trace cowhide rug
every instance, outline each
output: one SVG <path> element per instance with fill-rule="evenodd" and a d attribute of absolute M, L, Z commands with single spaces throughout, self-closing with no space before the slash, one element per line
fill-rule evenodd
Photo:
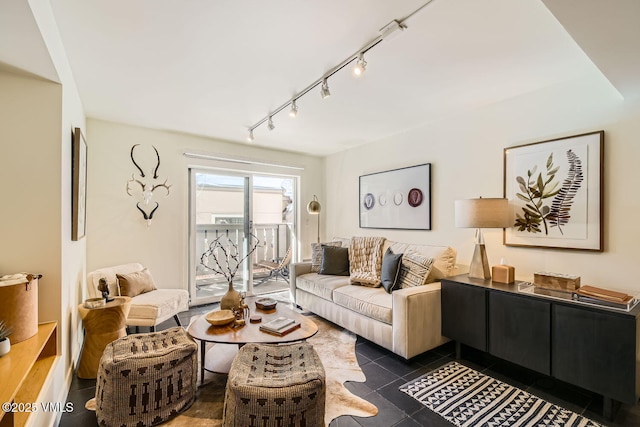
<path fill-rule="evenodd" d="M 356 358 L 355 349 L 356 335 L 313 314 L 311 318 L 318 324 L 319 332 L 307 341 L 313 345 L 325 368 L 327 384 L 325 422 L 327 426 L 334 419 L 343 415 L 366 417 L 375 416 L 378 412 L 376 406 L 353 394 L 342 385 L 347 381 L 365 382 L 366 378 L 359 366 Z M 222 425 L 224 398 L 227 375 L 207 373 L 205 375 L 205 384 L 198 388 L 196 400 L 188 410 L 163 425 L 177 427 L 217 427 Z"/>

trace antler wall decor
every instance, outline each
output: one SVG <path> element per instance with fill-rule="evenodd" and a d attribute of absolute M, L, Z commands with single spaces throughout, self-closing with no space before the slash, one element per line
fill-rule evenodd
<path fill-rule="evenodd" d="M 155 190 L 162 188 L 166 190 L 166 196 L 170 195 L 170 189 L 171 185 L 167 184 L 168 178 L 165 179 L 164 182 L 160 182 L 158 172 L 160 165 L 160 156 L 156 147 L 152 146 L 155 152 L 155 156 L 157 160 L 153 172 L 153 176 L 146 175 L 143 168 L 134 158 L 134 150 L 141 144 L 136 144 L 131 147 L 130 155 L 131 160 L 139 173 L 139 179 L 133 173 L 127 182 L 126 191 L 128 195 L 141 200 L 135 204 L 137 209 L 141 212 L 148 228 L 150 226 L 155 212 L 159 207 L 159 203 L 154 201 L 155 206 L 152 208 L 148 207 L 151 203 Z"/>

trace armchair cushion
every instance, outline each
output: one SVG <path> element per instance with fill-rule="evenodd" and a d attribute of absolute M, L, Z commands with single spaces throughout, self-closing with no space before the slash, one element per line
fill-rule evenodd
<path fill-rule="evenodd" d="M 174 314 L 188 309 L 188 292 L 180 289 L 156 289 L 156 290 L 138 295 L 133 299 L 127 320 L 127 324 L 131 326 L 152 326 L 156 324 L 156 319 L 164 319 L 162 321 L 171 318 Z"/>
<path fill-rule="evenodd" d="M 148 269 L 144 268 L 143 270 L 127 274 L 116 274 L 117 279 L 120 292 L 122 296 L 134 297 L 141 294 L 157 289 L 152 276 Z"/>
<path fill-rule="evenodd" d="M 120 296 L 120 294 L 116 274 L 127 274 L 142 270 L 144 267 L 139 263 L 130 263 L 111 267 L 107 267 L 96 270 L 89 273 L 87 279 L 88 296 L 91 298 L 96 298 L 101 296 L 101 293 L 98 288 L 100 278 L 105 278 L 107 281 L 110 296 Z"/>

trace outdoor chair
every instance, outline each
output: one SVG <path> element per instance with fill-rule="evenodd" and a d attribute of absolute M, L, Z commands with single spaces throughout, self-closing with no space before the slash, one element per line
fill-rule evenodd
<path fill-rule="evenodd" d="M 289 265 L 291 261 L 292 255 L 292 251 L 290 246 L 286 252 L 284 257 L 278 262 L 267 260 L 258 261 L 257 266 L 269 270 L 269 275 L 262 279 L 258 284 L 258 285 L 272 279 L 277 280 L 280 276 L 289 284 Z"/>

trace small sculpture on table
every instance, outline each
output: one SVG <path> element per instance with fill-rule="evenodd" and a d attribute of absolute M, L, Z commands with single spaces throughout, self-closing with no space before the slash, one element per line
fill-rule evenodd
<path fill-rule="evenodd" d="M 104 298 L 105 302 L 109 302 L 113 301 L 113 298 L 109 298 L 109 290 L 107 282 L 108 281 L 104 278 L 100 278 L 99 281 L 98 289 L 102 294 L 102 298 Z"/>
<path fill-rule="evenodd" d="M 240 296 L 240 302 L 238 307 L 234 307 L 231 309 L 236 319 L 235 322 L 235 327 L 244 326 L 246 323 L 246 318 L 249 318 L 250 312 L 249 306 L 245 303 L 246 292 L 239 292 Z"/>

